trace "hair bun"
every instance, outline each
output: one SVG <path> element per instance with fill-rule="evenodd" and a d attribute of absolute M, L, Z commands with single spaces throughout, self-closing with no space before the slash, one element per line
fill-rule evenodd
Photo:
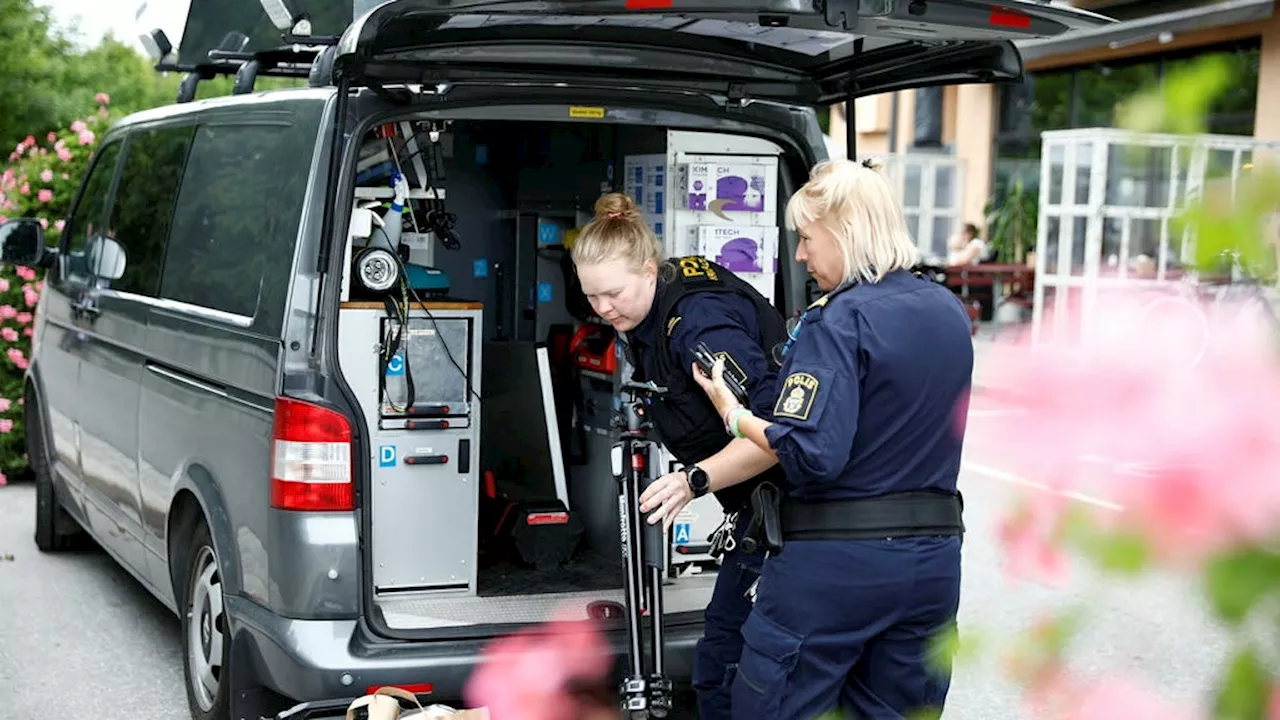
<path fill-rule="evenodd" d="M 641 217 L 639 210 L 634 201 L 627 194 L 615 192 L 599 197 L 594 207 L 596 220 L 615 219 L 623 219 L 629 221 L 638 221 Z"/>

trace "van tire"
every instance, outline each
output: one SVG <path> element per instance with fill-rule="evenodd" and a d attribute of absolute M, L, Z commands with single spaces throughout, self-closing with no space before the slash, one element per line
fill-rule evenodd
<path fill-rule="evenodd" d="M 40 552 L 55 552 L 72 548 L 83 532 L 59 501 L 52 480 L 52 471 L 45 448 L 43 427 L 33 393 L 27 391 L 24 402 L 24 421 L 26 432 L 26 442 L 30 468 L 36 487 L 36 497 L 34 541 Z"/>
<path fill-rule="evenodd" d="M 185 685 L 191 717 L 196 720 L 223 720 L 229 716 L 229 667 L 230 647 L 222 588 L 220 567 L 207 525 L 202 519 L 196 523 L 186 549 L 184 580 L 182 597 L 182 641 Z"/>

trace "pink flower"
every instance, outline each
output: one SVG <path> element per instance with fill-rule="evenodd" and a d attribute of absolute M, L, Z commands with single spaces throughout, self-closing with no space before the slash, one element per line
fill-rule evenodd
<path fill-rule="evenodd" d="M 25 327 L 22 331 L 22 335 L 28 338 L 32 338 L 34 335 L 34 329 L 31 327 Z"/>
<path fill-rule="evenodd" d="M 33 290 L 28 292 L 24 292 L 24 301 L 27 307 L 34 307 L 37 305 L 40 295 Z"/>
<path fill-rule="evenodd" d="M 7 477 L 2 473 L 0 473 L 0 486 L 5 486 L 7 483 Z"/>
<path fill-rule="evenodd" d="M 51 143 L 55 142 L 57 139 L 57 135 L 55 131 L 50 131 L 47 136 L 47 141 Z"/>
<path fill-rule="evenodd" d="M 110 103 L 110 96 L 106 93 L 100 92 L 95 95 L 95 101 L 100 105 L 105 105 Z"/>
<path fill-rule="evenodd" d="M 38 201 L 42 203 L 47 203 L 53 200 L 53 192 L 46 188 L 38 191 L 37 196 Z"/>
<path fill-rule="evenodd" d="M 47 229 L 48 227 L 48 222 L 46 218 L 39 218 L 39 223 L 41 224 L 42 228 Z"/>
<path fill-rule="evenodd" d="M 19 190 L 22 195 L 30 195 L 30 187 L 29 183 L 24 182 L 21 186 Z"/>
<path fill-rule="evenodd" d="M 54 224 L 55 229 L 60 232 L 64 230 L 65 226 L 65 219 L 58 219 Z"/>
<path fill-rule="evenodd" d="M 32 135 L 28 135 L 22 143 L 22 147 L 28 147 L 36 145 L 36 138 Z"/>
<path fill-rule="evenodd" d="M 1012 460 L 1035 480 L 1073 485 L 1068 489 L 1093 494 L 1126 508 L 1124 513 L 1108 512 L 1100 518 L 1104 525 L 1119 524 L 1142 531 L 1164 560 L 1192 561 L 1235 544 L 1259 540 L 1280 529 L 1280 485 L 1272 480 L 1280 474 L 1280 438 L 1274 431 L 1275 408 L 1280 406 L 1280 366 L 1275 362 L 1269 328 L 1232 307 L 1202 308 L 1203 320 L 1188 305 L 1184 314 L 1162 307 L 1156 312 L 1146 304 L 1151 300 L 1120 295 L 1105 297 L 1106 312 L 1096 314 L 1096 334 L 1087 346 L 1046 339 L 1033 351 L 1019 344 L 1000 349 L 992 360 L 1005 381 L 1027 398 L 1028 415 L 984 424 L 986 431 L 1018 439 L 1009 446 Z M 1115 472 L 1126 464 L 1140 464 L 1142 471 Z M 1107 459 L 1103 465 L 1082 463 L 1086 456 Z"/>
<path fill-rule="evenodd" d="M 1048 582 L 1055 585 L 1062 585 L 1067 580 L 1069 569 L 1067 558 L 1059 540 L 1067 502 L 1062 495 L 1050 492 L 1037 492 L 1029 496 L 1027 504 L 1001 521 L 998 532 L 1007 558 L 1007 574 L 1017 577 L 1027 577 Z"/>
<path fill-rule="evenodd" d="M 23 366 L 18 363 L 25 363 L 25 357 L 22 351 L 17 348 L 9 348 L 6 352 L 8 359 L 16 365 Z"/>
<path fill-rule="evenodd" d="M 13 425 L 13 421 L 10 419 L 4 418 L 6 419 L 0 419 L 0 434 L 6 434 L 12 431 Z"/>
<path fill-rule="evenodd" d="M 10 286 L 9 282 L 7 278 L 0 278 L 0 293 L 6 292 L 9 290 Z"/>
<path fill-rule="evenodd" d="M 28 312 L 24 311 L 23 312 L 19 312 L 14 316 L 19 324 L 27 324 L 31 322 L 32 318 L 32 314 Z M 0 317 L 3 317 L 3 307 L 0 307 Z"/>
<path fill-rule="evenodd" d="M 9 327 L 0 328 L 0 336 L 6 341 L 11 343 L 17 341 L 19 337 L 18 332 L 13 328 Z"/>
<path fill-rule="evenodd" d="M 65 147 L 56 148 L 56 152 L 58 159 L 62 162 L 70 162 L 73 158 L 72 153 Z"/>
<path fill-rule="evenodd" d="M 70 126 L 70 130 L 75 133 L 80 133 L 85 131 L 88 126 L 81 120 L 75 120 Z"/>
<path fill-rule="evenodd" d="M 36 272 L 32 269 L 28 267 L 24 267 L 20 266 L 15 269 L 16 274 L 25 281 L 32 281 L 36 279 Z"/>
<path fill-rule="evenodd" d="M 562 613 L 557 620 L 542 626 L 495 640 L 483 651 L 480 664 L 468 682 L 465 691 L 468 706 L 487 707 L 493 720 L 558 720 L 580 717 L 583 710 L 567 690 L 570 683 L 606 683 L 611 663 L 609 646 L 599 629 L 593 622 L 572 620 Z"/>
<path fill-rule="evenodd" d="M 0 318 L 5 319 L 11 319 L 17 317 L 18 311 L 12 306 L 7 304 L 0 306 Z"/>
<path fill-rule="evenodd" d="M 78 138 L 80 145 L 84 146 L 87 145 L 92 145 L 95 141 L 95 134 L 90 130 L 87 129 L 79 133 Z"/>
<path fill-rule="evenodd" d="M 0 412 L 7 412 L 11 407 L 11 401 L 6 398 L 0 398 Z"/>
<path fill-rule="evenodd" d="M 1069 716 L 1069 720 L 1133 720 L 1137 718 L 1159 718 L 1163 720 L 1189 720 L 1197 716 L 1191 709 L 1162 701 L 1149 691 L 1134 683 L 1122 680 L 1107 680 L 1091 687 L 1083 687 L 1083 695 L 1077 695 L 1074 712 Z"/>
<path fill-rule="evenodd" d="M 52 170 L 46 169 L 41 173 L 40 178 L 42 182 L 47 183 L 52 182 L 54 178 L 54 174 Z"/>

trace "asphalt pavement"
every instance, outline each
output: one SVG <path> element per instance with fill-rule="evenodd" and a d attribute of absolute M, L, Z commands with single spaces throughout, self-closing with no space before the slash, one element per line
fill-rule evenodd
<path fill-rule="evenodd" d="M 1006 680 L 998 649 L 1005 640 L 1029 627 L 1044 613 L 1081 604 L 1086 610 L 1085 623 L 1069 654 L 1074 670 L 1096 677 L 1111 674 L 1131 675 L 1156 687 L 1161 696 L 1185 706 L 1203 701 L 1222 669 L 1227 636 L 1209 620 L 1198 590 L 1185 578 L 1162 574 L 1129 581 L 1100 576 L 1077 564 L 1063 588 L 1006 577 L 996 529 L 1001 514 L 1020 492 L 1046 492 L 1033 479 L 1019 478 L 1000 467 L 1000 443 L 1017 441 L 984 435 L 983 419 L 1018 409 L 979 398 L 973 407 L 969 448 L 961 483 L 967 499 L 961 633 L 977 640 L 978 658 L 957 666 L 945 720 L 1029 719 L 1016 688 Z M 105 720 L 186 720 L 178 621 L 99 549 L 45 556 L 32 543 L 34 488 L 28 483 L 0 488 L 0 705 L 14 718 L 60 717 Z M 1107 499 L 1086 497 L 1072 499 L 1112 508 Z"/>

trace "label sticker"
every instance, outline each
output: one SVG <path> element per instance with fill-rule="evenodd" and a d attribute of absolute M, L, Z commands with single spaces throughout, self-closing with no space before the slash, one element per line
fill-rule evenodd
<path fill-rule="evenodd" d="M 484 278 L 488 276 L 488 262 L 486 258 L 480 258 L 473 260 L 473 277 L 478 278 Z"/>
<path fill-rule="evenodd" d="M 537 290 L 538 302 L 543 303 L 548 303 L 552 301 L 553 295 L 553 287 L 551 283 L 548 282 L 538 283 Z"/>
<path fill-rule="evenodd" d="M 674 543 L 678 545 L 685 545 L 689 544 L 691 535 L 691 523 L 676 523 L 674 526 Z"/>
<path fill-rule="evenodd" d="M 579 118 L 600 119 L 605 117 L 605 108 L 601 107 L 591 107 L 571 106 L 569 109 L 569 116 L 572 118 Z"/>
<path fill-rule="evenodd" d="M 387 376 L 399 376 L 404 374 L 404 359 L 403 354 L 397 353 L 388 361 L 386 372 Z"/>
<path fill-rule="evenodd" d="M 380 467 L 395 467 L 397 458 L 396 447 L 393 445 L 382 445 L 379 449 L 379 463 Z"/>

